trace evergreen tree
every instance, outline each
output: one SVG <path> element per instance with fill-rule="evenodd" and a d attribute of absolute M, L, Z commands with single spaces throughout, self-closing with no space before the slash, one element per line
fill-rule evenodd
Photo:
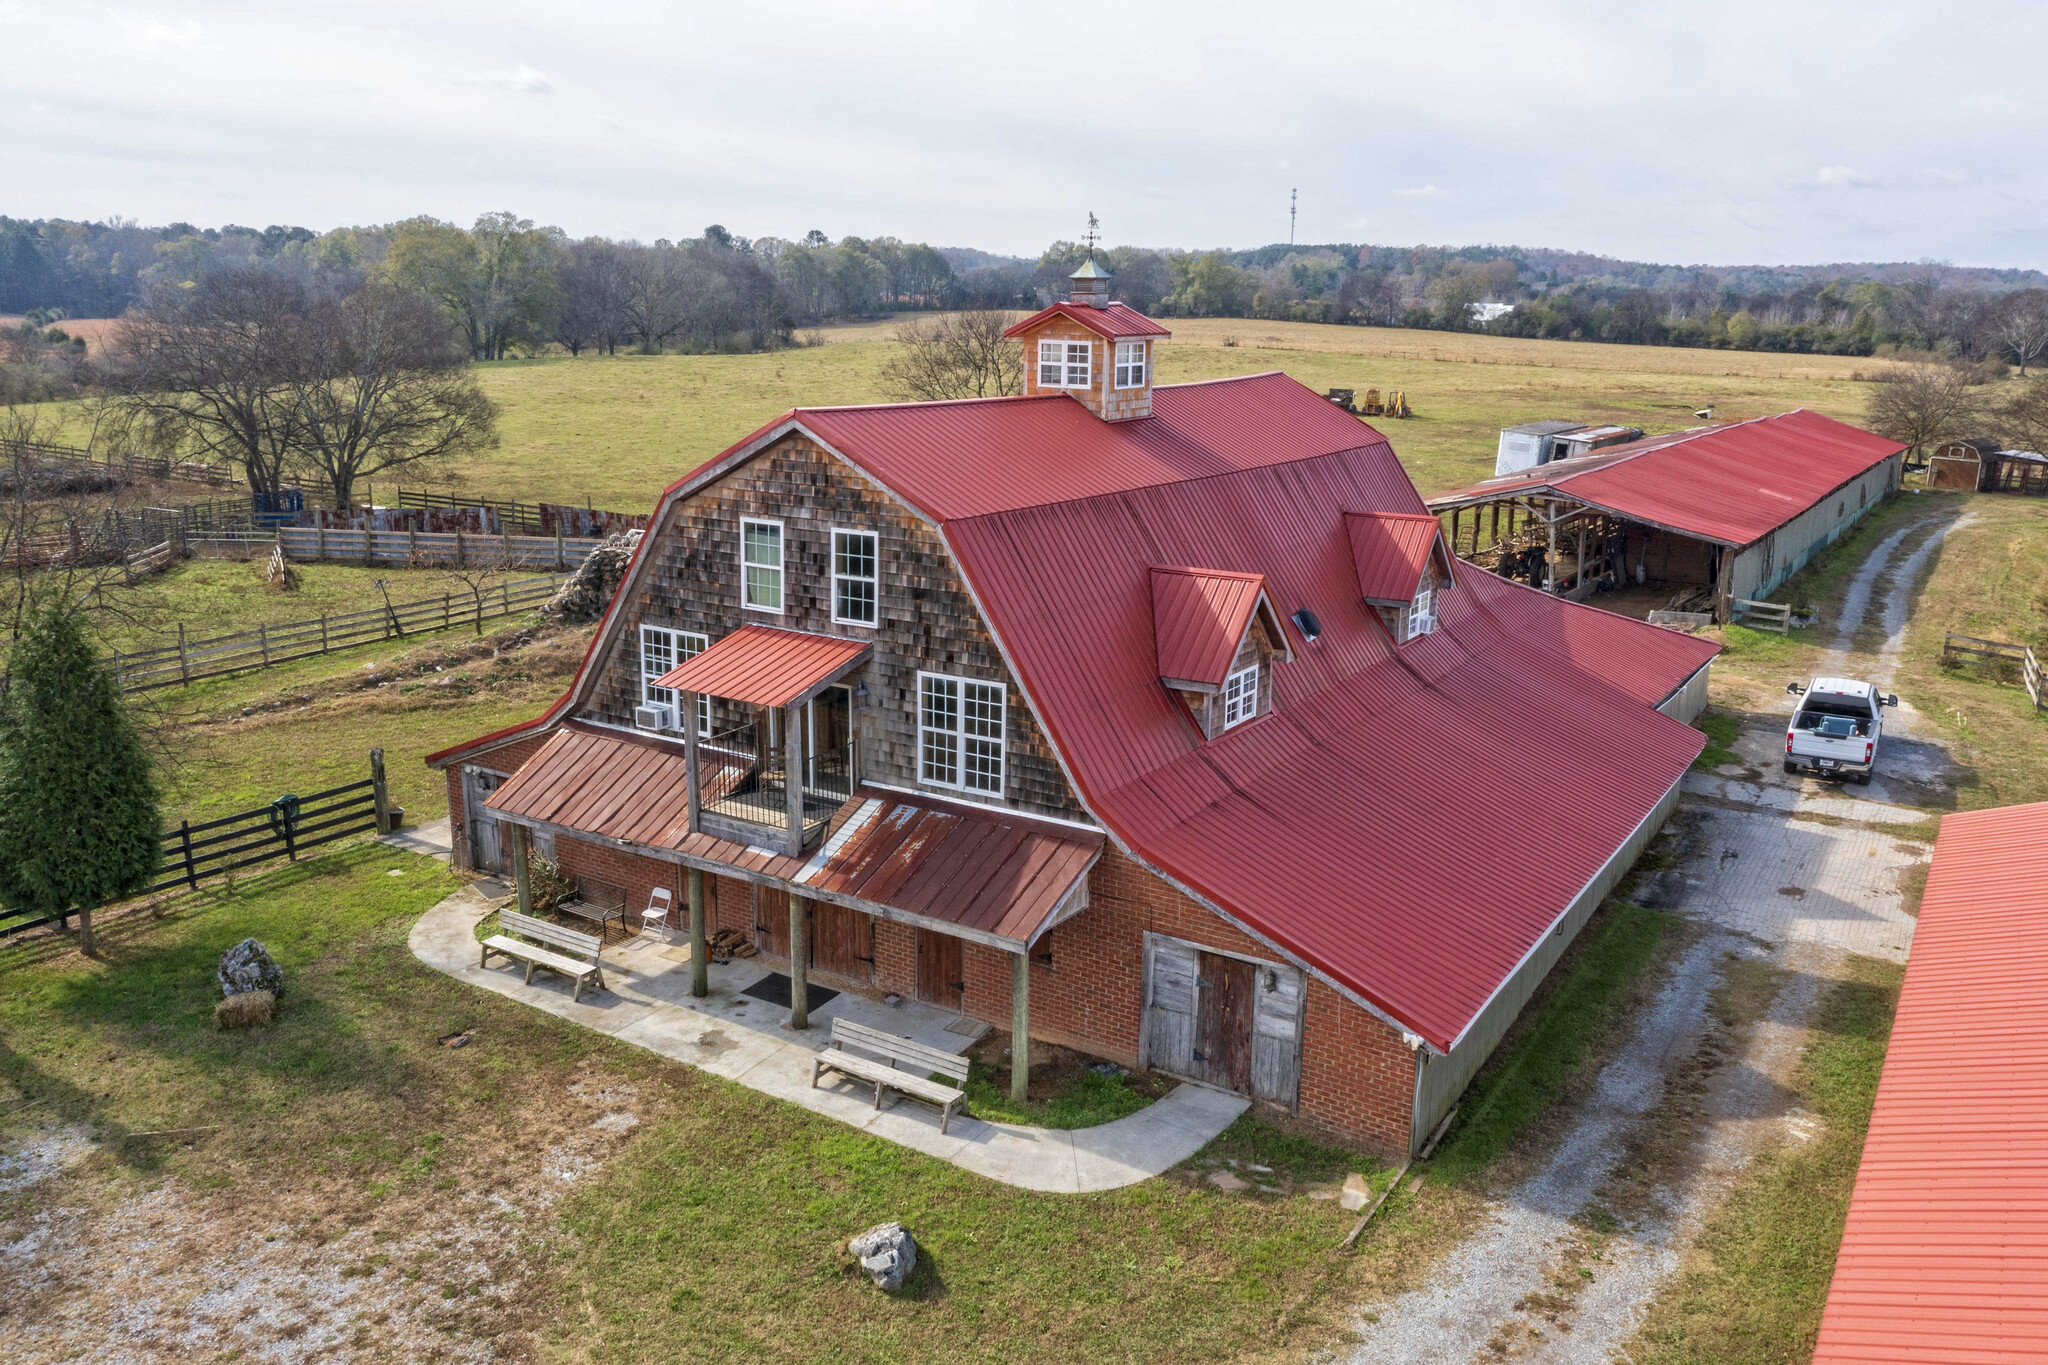
<path fill-rule="evenodd" d="M 9 661 L 8 675 L 0 685 L 0 903 L 16 911 L 47 914 L 80 913 L 80 948 L 92 953 L 91 911 L 96 907 L 143 891 L 150 885 L 160 863 L 158 790 L 146 748 L 109 667 L 98 656 L 76 616 L 61 600 L 47 599 L 32 610 Z"/>

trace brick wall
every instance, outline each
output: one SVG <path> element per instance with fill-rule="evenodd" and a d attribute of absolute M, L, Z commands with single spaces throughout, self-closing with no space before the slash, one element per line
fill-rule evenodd
<path fill-rule="evenodd" d="M 471 853 L 466 821 L 467 813 L 464 797 L 462 773 L 464 766 L 473 766 L 504 774 L 514 773 L 541 748 L 553 732 L 549 731 L 478 754 L 471 760 L 450 764 L 444 771 L 449 799 L 453 862 L 456 867 L 467 870 L 471 867 Z"/>

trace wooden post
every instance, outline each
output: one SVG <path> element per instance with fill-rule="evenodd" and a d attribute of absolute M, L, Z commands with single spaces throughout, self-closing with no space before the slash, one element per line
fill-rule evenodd
<path fill-rule="evenodd" d="M 786 850 L 791 856 L 800 856 L 803 850 L 804 834 L 804 788 L 802 766 L 802 703 L 792 703 L 784 709 L 784 761 L 787 817 L 789 826 Z"/>
<path fill-rule="evenodd" d="M 458 567 L 466 567 L 464 534 L 459 528 L 455 533 L 456 563 Z"/>
<path fill-rule="evenodd" d="M 316 558 L 325 560 L 325 525 L 323 519 L 316 524 Z M 282 535 L 282 528 L 279 528 L 279 534 Z"/>
<path fill-rule="evenodd" d="M 366 510 L 363 532 L 364 540 L 364 562 L 366 567 L 374 567 L 374 550 L 372 524 L 372 519 Z"/>
<path fill-rule="evenodd" d="M 185 625 L 181 620 L 178 627 L 178 645 L 181 679 L 183 683 L 189 684 L 190 678 Z"/>
<path fill-rule="evenodd" d="M 689 937 L 691 968 L 691 996 L 701 999 L 708 996 L 708 958 L 704 874 L 703 869 L 692 867 L 687 870 L 687 895 L 689 919 Z"/>
<path fill-rule="evenodd" d="M 1029 983 L 1029 949 L 1013 954 L 1011 1096 L 1014 1102 L 1023 1103 L 1028 1097 L 1029 1061 L 1029 1010 L 1028 1005 Z"/>
<path fill-rule="evenodd" d="M 556 566 L 558 573 L 565 569 L 565 559 L 562 528 L 558 518 L 555 534 Z"/>
<path fill-rule="evenodd" d="M 377 827 L 379 835 L 392 833 L 383 748 L 372 748 L 370 752 L 370 765 Z"/>
<path fill-rule="evenodd" d="M 1585 517 L 1579 519 L 1576 553 L 1577 559 L 1574 577 L 1574 593 L 1584 596 L 1586 569 L 1585 565 L 1587 549 L 1587 531 Z"/>
<path fill-rule="evenodd" d="M 1557 554 L 1556 525 L 1553 506 L 1546 504 L 1544 514 L 1548 540 L 1547 546 L 1544 591 L 1555 593 L 1557 580 Z"/>
<path fill-rule="evenodd" d="M 269 663 L 267 644 L 267 625 L 259 623 L 259 648 L 262 660 L 266 667 Z"/>
<path fill-rule="evenodd" d="M 329 638 L 329 632 L 328 615 L 324 610 L 321 617 L 321 650 L 323 654 L 330 651 Z"/>
<path fill-rule="evenodd" d="M 809 950 L 808 937 L 809 899 L 791 893 L 788 899 L 790 917 L 789 936 L 789 974 L 791 982 L 791 1005 L 790 1028 L 797 1030 L 809 1028 L 807 973 Z"/>
<path fill-rule="evenodd" d="M 532 915 L 533 909 L 529 869 L 529 855 L 527 833 L 524 825 L 507 822 L 512 837 L 517 911 L 523 915 Z"/>
<path fill-rule="evenodd" d="M 197 889 L 195 861 L 190 836 L 190 820 L 181 820 L 181 841 L 185 874 L 189 889 Z"/>
<path fill-rule="evenodd" d="M 687 828 L 692 833 L 699 832 L 702 799 L 698 732 L 695 723 L 685 723 L 683 717 L 686 713 L 693 721 L 696 708 L 696 693 L 677 691 L 679 709 L 677 722 L 684 729 Z"/>
<path fill-rule="evenodd" d="M 408 519 L 407 531 L 408 545 L 408 564 L 417 564 L 417 529 L 412 520 Z"/>

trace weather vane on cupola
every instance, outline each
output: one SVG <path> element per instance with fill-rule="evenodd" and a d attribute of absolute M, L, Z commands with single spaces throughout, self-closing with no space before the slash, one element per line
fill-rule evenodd
<path fill-rule="evenodd" d="M 1088 229 L 1083 238 L 1086 249 L 1086 259 L 1092 260 L 1100 239 L 1097 216 L 1090 210 L 1087 215 Z"/>

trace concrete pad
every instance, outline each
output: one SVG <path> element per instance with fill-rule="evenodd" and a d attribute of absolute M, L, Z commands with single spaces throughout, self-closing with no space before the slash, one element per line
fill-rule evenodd
<path fill-rule="evenodd" d="M 1850 789 L 1814 782 L 1803 784 L 1820 790 L 1808 790 L 1786 785 L 1756 783 L 1702 773 L 1688 773 L 1682 780 L 1682 790 L 1686 793 L 1746 806 L 1789 813 L 1810 814 L 1875 824 L 1919 824 L 1929 819 L 1935 812 L 1847 795 Z"/>
<path fill-rule="evenodd" d="M 378 836 L 377 842 L 448 862 L 452 860 L 452 825 L 449 817 L 444 817 L 415 826 L 405 826 L 389 834 Z"/>
<path fill-rule="evenodd" d="M 938 1108 L 891 1091 L 876 1110 L 871 1086 L 828 1076 L 811 1085 L 814 1056 L 830 1040 L 829 1018 L 845 1017 L 960 1054 L 973 1038 L 946 1030 L 960 1016 L 910 1000 L 893 1007 L 847 991 L 812 1013 L 813 1027 L 799 1034 L 786 1028 L 787 1011 L 738 994 L 770 970 L 752 959 L 710 965 L 708 997 L 690 997 L 688 964 L 661 956 L 653 940 L 632 940 L 603 950 L 608 989 L 572 1003 L 569 983 L 541 971 L 526 985 L 523 965 L 479 968 L 475 925 L 491 904 L 466 886 L 429 910 L 413 927 L 408 943 L 417 958 L 443 973 L 765 1093 L 868 1133 L 1012 1186 L 1047 1192 L 1073 1193 L 1122 1187 L 1158 1174 L 1198 1151 L 1249 1106 L 1245 1098 L 1185 1083 L 1136 1114 L 1096 1128 L 1070 1132 L 987 1122 L 957 1112 L 941 1135 Z"/>

